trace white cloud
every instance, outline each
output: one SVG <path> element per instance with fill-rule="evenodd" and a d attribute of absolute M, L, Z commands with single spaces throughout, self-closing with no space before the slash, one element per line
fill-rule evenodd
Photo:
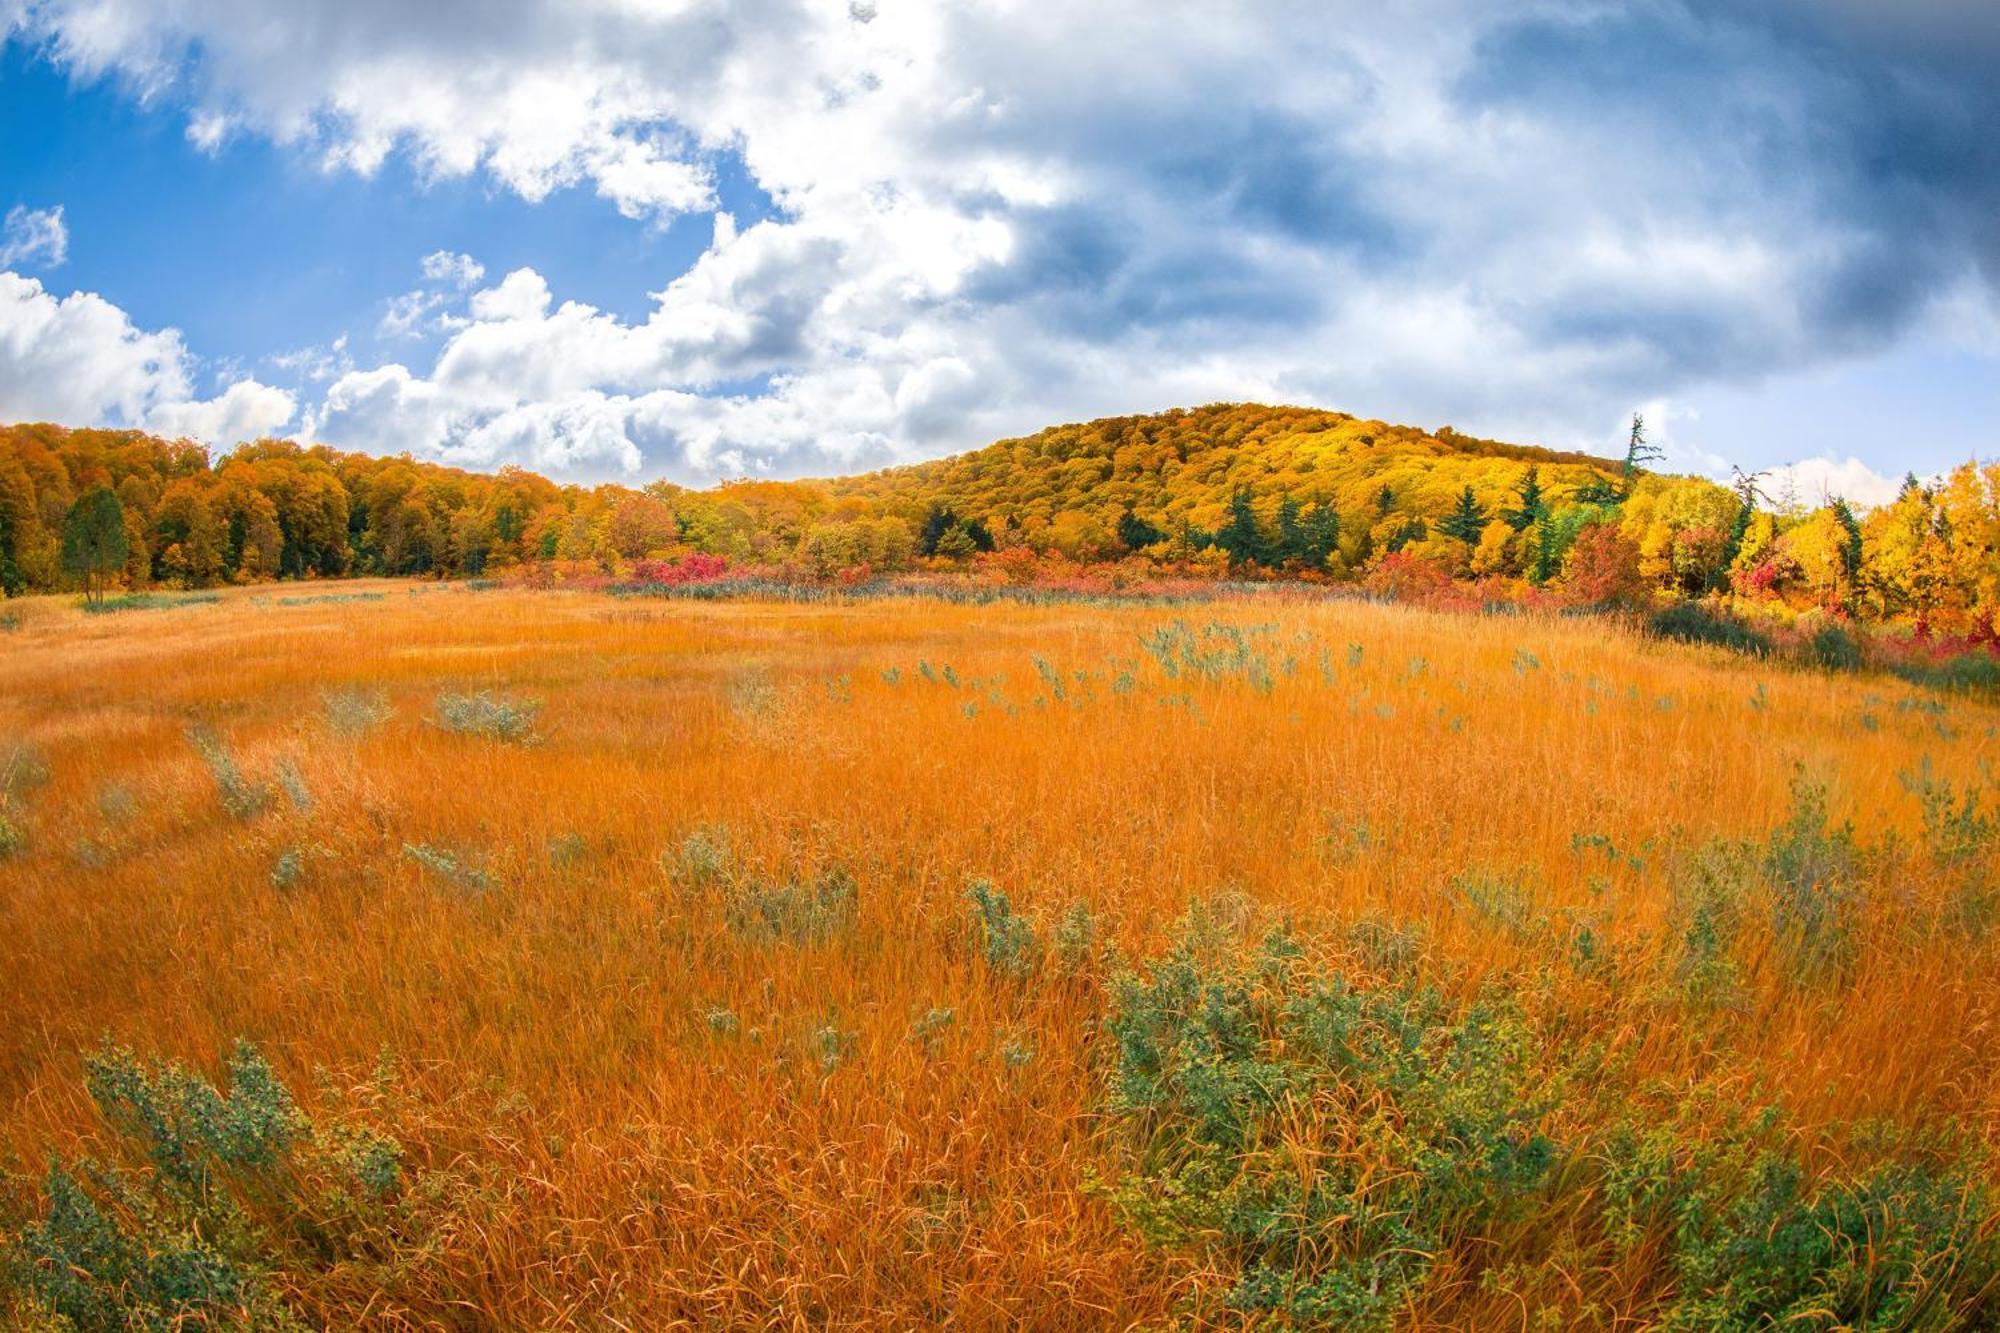
<path fill-rule="evenodd" d="M 67 424 L 132 426 L 224 444 L 282 429 L 296 414 L 293 396 L 251 380 L 238 381 L 214 399 L 198 400 L 191 393 L 189 359 L 177 330 L 144 331 L 134 325 L 124 311 L 94 293 L 78 292 L 59 298 L 34 279 L 0 271 L 0 421 L 45 420 Z"/>
<path fill-rule="evenodd" d="M 182 97 L 199 143 L 252 132 L 298 147 L 336 170 L 371 172 L 397 153 L 434 178 L 478 173 L 531 201 L 575 185 L 648 223 L 715 208 L 718 163 L 736 164 L 777 206 L 760 222 L 717 213 L 712 245 L 634 321 L 567 299 L 527 267 L 492 283 L 468 255 L 427 256 L 422 285 L 386 306 L 386 336 L 446 335 L 431 364 L 354 369 L 334 379 L 307 424 L 350 446 L 575 470 L 797 471 L 926 455 L 1069 418 L 1227 397 L 1302 401 L 1521 438 L 1614 449 L 1619 406 L 1868 351 L 1945 298 L 1967 327 L 1991 324 L 1992 300 L 1946 210 L 1908 178 L 1895 194 L 1893 219 L 1859 166 L 1878 150 L 1864 97 L 1888 95 L 1813 45 L 1706 1 L 1282 0 L 1235 6 L 1108 0 L 1086 6 L 977 0 L 865 5 L 826 0 L 439 0 L 294 0 L 279 24 L 260 0 L 33 0 L 22 22 L 74 71 Z M 1697 421 L 1666 414 L 1658 425 L 1686 465 L 1713 469 Z M 1644 78 L 1612 77 L 1591 62 L 1651 54 Z"/>
<path fill-rule="evenodd" d="M 1884 476 L 1857 458 L 1836 459 L 1815 456 L 1770 469 L 1763 474 L 1759 484 L 1777 502 L 1815 506 L 1838 497 L 1862 508 L 1870 508 L 1892 502 L 1900 491 L 1904 478 Z"/>
<path fill-rule="evenodd" d="M 485 275 L 485 267 L 470 255 L 440 250 L 423 257 L 420 270 L 426 280 L 461 289 L 469 288 L 477 284 Z"/>
<path fill-rule="evenodd" d="M 147 429 L 164 435 L 193 438 L 217 444 L 230 444 L 277 434 L 293 421 L 297 408 L 292 394 L 248 378 L 232 383 L 218 396 L 210 400 L 162 403 L 151 410 L 144 420 Z"/>
<path fill-rule="evenodd" d="M 411 339 L 419 337 L 437 327 L 450 325 L 455 317 L 442 313 L 455 295 L 475 287 L 484 277 L 486 268 L 470 255 L 440 250 L 424 256 L 420 264 L 422 275 L 427 284 L 392 298 L 387 303 L 377 331 L 389 339 Z"/>
<path fill-rule="evenodd" d="M 23 205 L 17 205 L 9 210 L 0 226 L 0 268 L 15 268 L 31 265 L 48 268 L 59 267 L 67 260 L 68 234 L 62 206 L 45 209 L 30 209 Z"/>

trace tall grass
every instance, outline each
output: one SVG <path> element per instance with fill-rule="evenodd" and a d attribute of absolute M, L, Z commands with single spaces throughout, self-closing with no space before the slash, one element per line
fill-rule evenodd
<path fill-rule="evenodd" d="M 1790 670 L 1590 621 L 1223 594 L 1200 606 L 876 599 L 662 603 L 510 590 L 320 604 L 302 620 L 232 596 L 198 614 L 94 620 L 52 604 L 0 654 L 0 756 L 26 754 L 0 805 L 21 832 L 0 886 L 0 1228 L 12 1248 L 0 1323 L 291 1320 L 312 1327 L 937 1327 L 1976 1328 L 1994 1323 L 2000 984 L 1992 704 L 1863 672 Z"/>

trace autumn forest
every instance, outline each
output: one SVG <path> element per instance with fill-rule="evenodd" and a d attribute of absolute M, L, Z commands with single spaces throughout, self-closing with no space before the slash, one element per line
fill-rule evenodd
<path fill-rule="evenodd" d="M 1635 606 L 1708 598 L 1751 614 L 1813 614 L 1991 642 L 2000 610 L 2000 467 L 1968 463 L 1929 483 L 1911 477 L 1894 503 L 1863 512 L 1841 499 L 1771 495 L 1750 475 L 1729 484 L 1648 470 L 1655 455 L 1637 419 L 1618 459 L 1565 454 L 1302 409 L 1221 406 L 1056 428 L 933 463 L 825 481 L 737 481 L 698 491 L 673 485 L 566 487 L 514 468 L 491 474 L 264 440 L 212 458 L 202 446 L 127 433 L 23 425 L 0 431 L 0 583 L 10 595 L 103 583 L 132 591 L 358 575 L 484 577 L 671 571 L 670 579 L 717 579 L 729 572 L 848 585 L 921 571 L 1031 583 L 1093 570 L 1124 585 L 1162 579 L 1293 579 L 1403 591 L 1458 585 L 1486 598 L 1519 600 L 1544 591 L 1577 606 Z M 97 505 L 100 551 L 91 560 L 65 548 L 65 533 Z"/>

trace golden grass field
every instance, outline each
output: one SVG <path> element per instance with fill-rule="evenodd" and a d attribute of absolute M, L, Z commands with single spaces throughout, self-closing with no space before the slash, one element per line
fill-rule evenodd
<path fill-rule="evenodd" d="M 1877 677 L 1816 675 L 1644 640 L 1601 621 L 1463 616 L 1278 595 L 1197 605 L 711 604 L 387 582 L 229 591 L 219 602 L 91 617 L 54 598 L 23 603 L 0 643 L 0 754 L 30 752 L 45 775 L 10 798 L 20 849 L 0 864 L 0 1147 L 29 1203 L 49 1155 L 109 1150 L 82 1069 L 103 1038 L 213 1073 L 239 1037 L 257 1044 L 308 1113 L 351 1114 L 401 1142 L 403 1203 L 354 1248 L 272 1278 L 308 1325 L 451 1328 L 961 1327 L 1110 1328 L 1256 1321 L 1228 1301 L 1244 1252 L 1211 1234 L 1151 1239 L 1116 1193 L 1147 1150 L 1109 1101 L 1115 977 L 1161 956 L 1193 901 L 1245 943 L 1283 921 L 1316 971 L 1376 977 L 1382 927 L 1415 942 L 1403 966 L 1451 998 L 1507 992 L 1533 1033 L 1526 1086 L 1561 1090 L 1526 1119 L 1574 1151 L 1509 1209 L 1455 1231 L 1391 1312 L 1399 1327 L 1651 1327 L 1678 1291 L 1661 1221 L 1620 1242 L 1594 1214 L 1618 1114 L 1696 1139 L 1763 1107 L 1782 1117 L 1757 1132 L 1817 1176 L 1942 1144 L 1978 1178 L 2000 1160 L 2000 957 L 1977 917 L 1990 847 L 1941 848 L 1903 774 L 1983 792 L 2000 711 Z M 1866 852 L 1842 878 L 1841 961 L 1810 976 L 1783 962 L 1784 925 L 1749 906 L 1722 953 L 1732 977 L 1720 1000 L 1687 999 L 1685 884 L 1697 847 L 1725 838 L 1762 846 L 1790 815 L 1799 765 Z M 1287 1172 L 1371 1169 L 1331 1093 L 1287 1112 L 1265 1141 Z M 794 931 L 745 919 L 740 885 L 822 884 L 837 866 L 853 878 L 853 909 Z M 438 726 L 439 694 L 484 691 L 541 704 L 528 745 Z M 1018 970 L 998 965 L 966 899 L 969 880 L 990 881 L 1033 926 L 1041 953 Z M 190 728 L 218 738 L 260 807 L 231 813 Z M 1142 641 L 1179 620 L 1207 666 L 1169 674 Z M 1976 1326 L 1992 1309 L 1961 1291 L 1920 1326 Z M 1967 1233 L 1991 1240 L 1992 1205 Z"/>

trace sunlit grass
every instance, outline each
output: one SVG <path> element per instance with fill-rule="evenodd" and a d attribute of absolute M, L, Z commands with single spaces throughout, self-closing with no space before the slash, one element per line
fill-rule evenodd
<path fill-rule="evenodd" d="M 87 617 L 67 604 L 28 603 L 0 657 L 0 890 L 0 1154 L 27 1165 L 103 1148 L 82 1062 L 103 1040 L 216 1073 L 239 1040 L 251 1041 L 307 1113 L 333 1121 L 391 1051 L 397 1090 L 367 1096 L 368 1121 L 401 1145 L 403 1211 L 371 1223 L 364 1255 L 304 1270 L 289 1256 L 259 1289 L 317 1325 L 666 1327 L 747 1324 L 1100 1327 L 1237 1320 L 1233 1307 L 1350 1300 L 1362 1315 L 1428 1327 L 1645 1326 L 1720 1267 L 1735 1222 L 1706 1214 L 1678 1251 L 1669 1180 L 1698 1178 L 1816 1232 L 1850 1195 L 1975 1207 L 1971 1233 L 1940 1226 L 1920 1239 L 1959 1258 L 2000 1216 L 1952 1183 L 1990 1177 L 2000 1119 L 2000 969 L 1992 931 L 1995 708 L 1878 676 L 1806 673 L 1576 620 L 1474 617 L 1265 595 L 1193 605 L 691 602 L 380 586 L 389 596 L 268 605 L 246 590 L 172 616 Z M 1195 906 L 1204 978 L 1244 989 L 1245 1066 L 1277 1070 L 1294 1095 L 1199 1121 L 1187 1084 L 1141 1096 L 1141 1029 L 1170 1065 L 1190 1050 L 1168 969 Z M 1255 1212 L 1168 1208 L 1167 1183 L 1236 1179 L 1197 1158 L 1217 1133 L 1252 1145 L 1256 1172 L 1365 1174 L 1300 1206 L 1399 1208 L 1426 1258 L 1389 1264 L 1370 1297 L 1350 1279 L 1396 1228 L 1329 1221 L 1309 1253 L 1282 1227 L 1251 1243 Z M 1520 1160 L 1466 1156 L 1437 1113 L 1402 1111 L 1373 1139 L 1365 1117 L 1416 1098 L 1459 1097 Z M 1486 1043 L 1477 1069 L 1379 1044 L 1392 1010 L 1438 1041 Z M 1805 1175 L 1796 1208 L 1747 1184 L 1765 1152 Z M 1437 1161 L 1450 1198 L 1376 1174 Z M 1314 1003 L 1361 1034 L 1308 1048 Z M 1946 1284 L 1947 1261 L 1911 1251 L 1902 1282 Z M 39 1167 L 12 1192 L 35 1214 Z M 1257 973 L 1277 937 L 1289 971 Z"/>

